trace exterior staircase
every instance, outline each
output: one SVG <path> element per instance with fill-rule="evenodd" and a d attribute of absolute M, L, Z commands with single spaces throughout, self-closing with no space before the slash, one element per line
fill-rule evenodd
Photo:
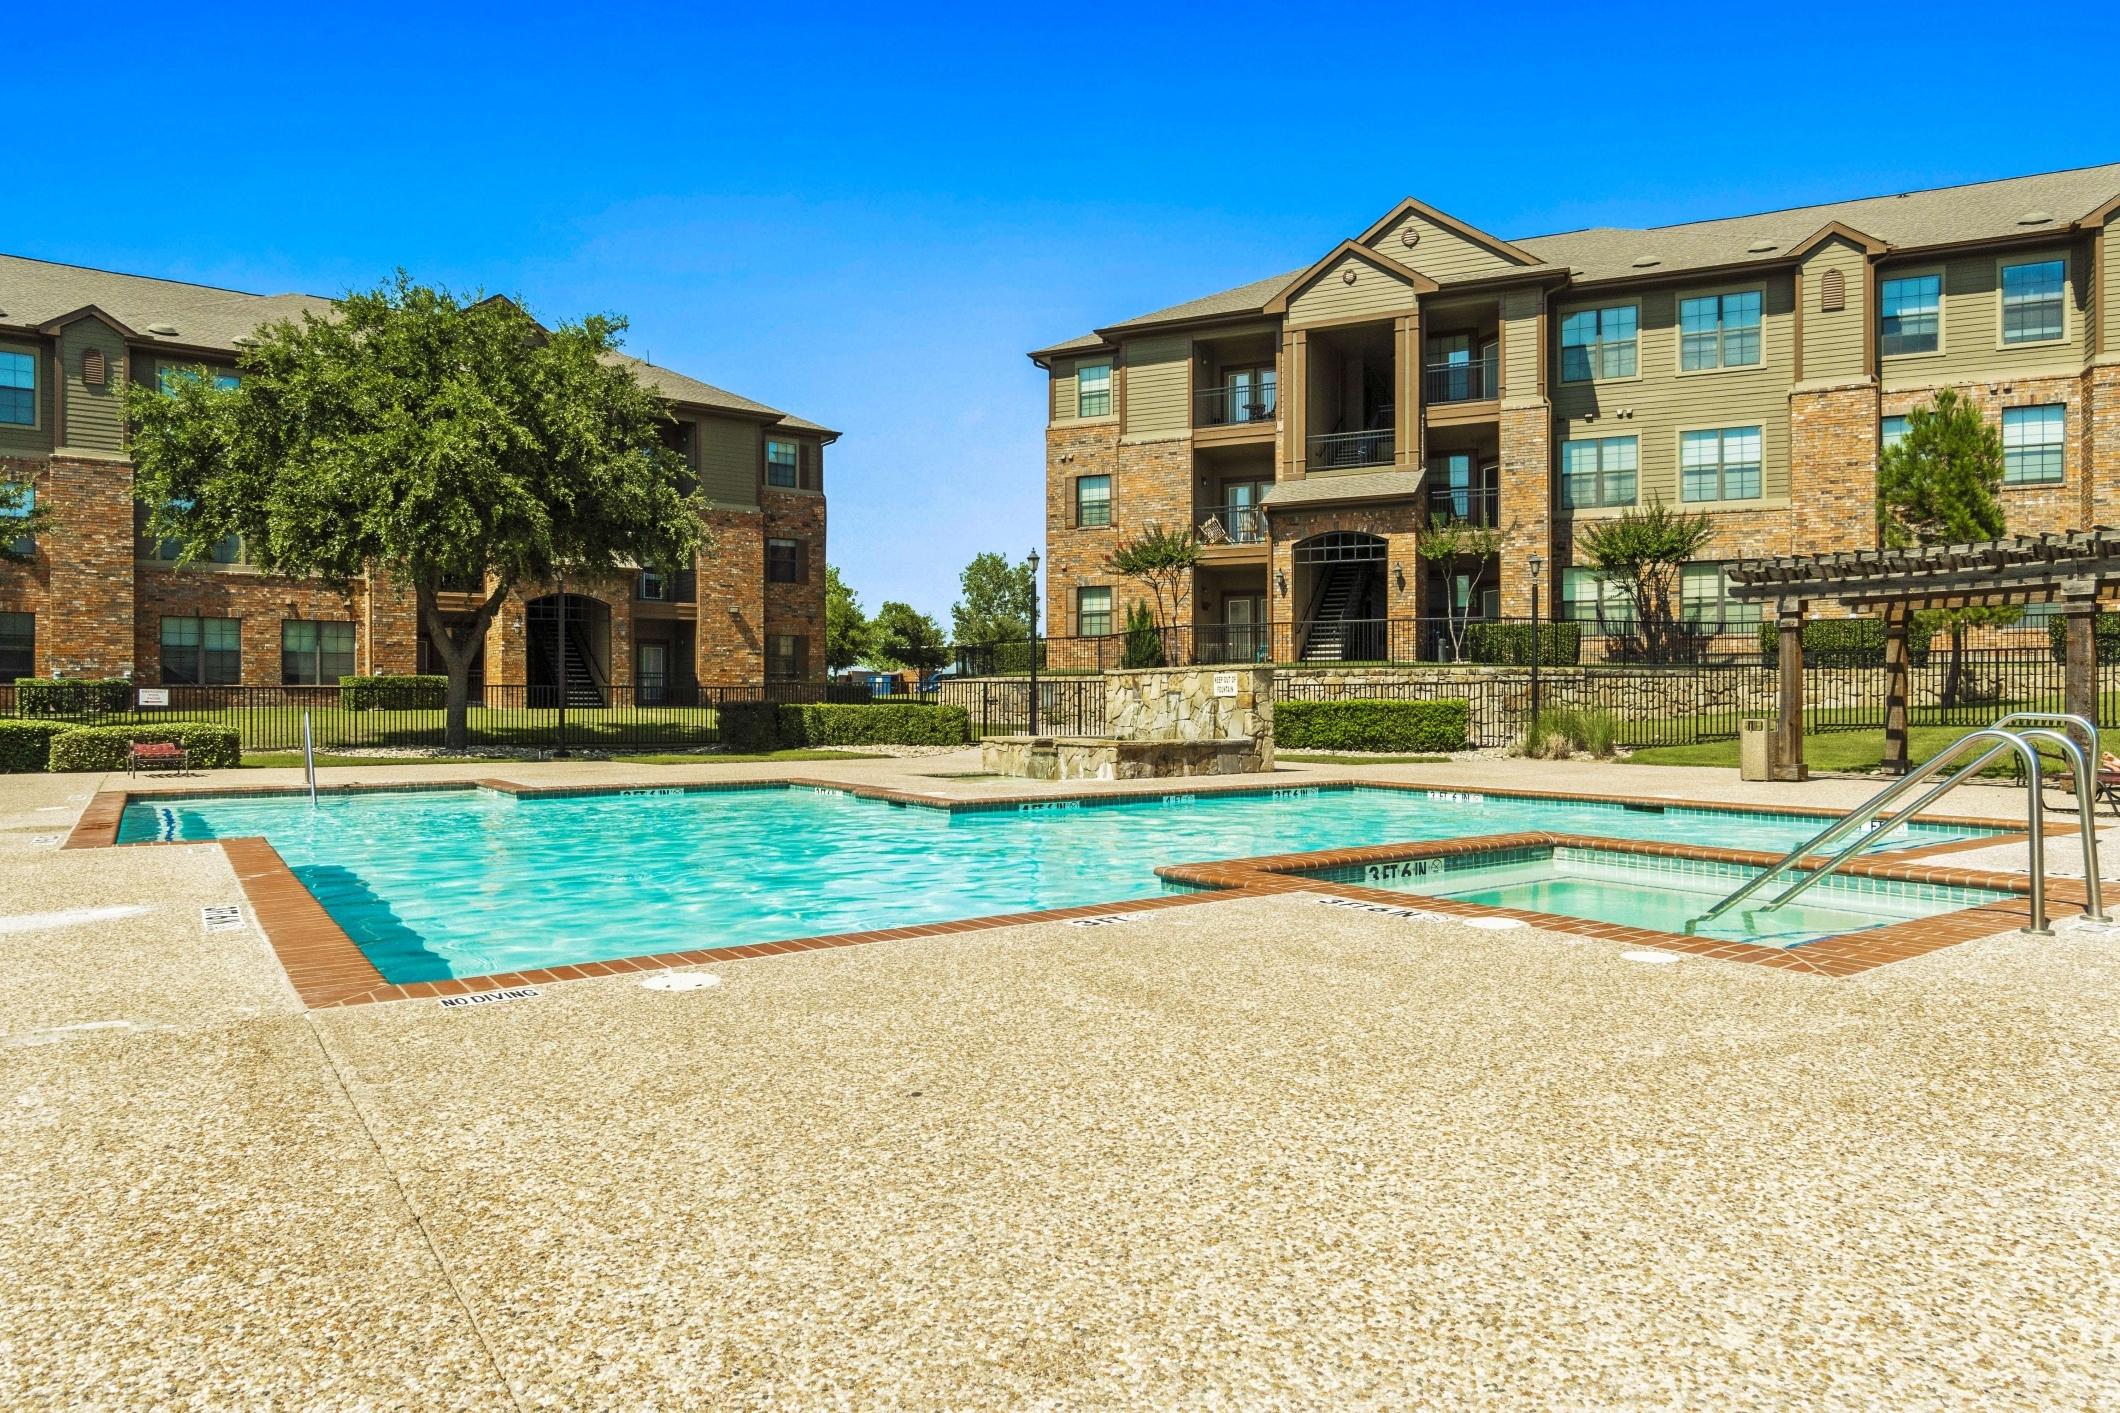
<path fill-rule="evenodd" d="M 577 633 L 569 630 L 565 640 L 565 699 L 570 708 L 601 708 L 605 705 L 604 696 L 588 656 Z"/>
<path fill-rule="evenodd" d="M 1346 656 L 1346 614 L 1368 565 L 1353 563 L 1342 563 L 1329 566 L 1325 579 L 1313 603 L 1302 655 L 1306 661 L 1340 661 Z"/>

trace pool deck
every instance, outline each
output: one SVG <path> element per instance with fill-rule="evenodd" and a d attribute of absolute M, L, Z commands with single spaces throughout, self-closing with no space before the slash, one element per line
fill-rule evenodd
<path fill-rule="evenodd" d="M 713 989 L 656 992 L 637 973 L 546 984 L 531 998 L 452 1011 L 431 1000 L 307 1010 L 246 910 L 230 930 L 205 931 L 199 910 L 244 900 L 220 848 L 57 849 L 99 789 L 295 783 L 292 771 L 168 782 L 0 776 L 0 1400 L 0 1406 L 530 1407 L 1579 1405 L 2103 1405 L 2120 1389 L 2120 1209 L 2109 1180 L 2120 1158 L 2120 938 L 2084 930 L 1979 938 L 1839 980 L 1693 957 L 1651 966 L 1625 942 L 1320 907 L 1331 886 L 1157 909 L 1093 928 L 1057 921 L 701 964 Z M 1512 761 L 1443 766 L 1289 766 L 1274 784 L 1368 778 L 1751 804 L 1845 807 L 1873 782 L 1739 786 L 1726 771 Z M 329 772 L 333 782 L 500 778 L 538 787 L 796 776 L 969 799 L 1024 794 L 1026 782 L 935 778 L 970 767 L 946 758 L 770 766 L 381 767 Z M 1954 794 L 1950 812 L 2021 820 L 2021 792 Z"/>

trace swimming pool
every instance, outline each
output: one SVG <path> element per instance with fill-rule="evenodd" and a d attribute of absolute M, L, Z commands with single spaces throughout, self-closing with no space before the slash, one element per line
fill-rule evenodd
<path fill-rule="evenodd" d="M 127 803 L 119 843 L 263 836 L 389 982 L 423 981 L 1157 896 L 1156 865 L 1530 830 L 1783 851 L 1817 830 L 1822 821 L 1806 816 L 1438 791 L 1336 787 L 1095 799 L 955 811 L 902 805 L 823 788 L 767 786 L 756 789 L 524 795 L 477 789 L 286 796 L 151 798 Z M 1874 841 L 1872 848 L 1907 848 L 1969 837 L 1986 831 L 1920 824 Z"/>
<path fill-rule="evenodd" d="M 1307 871 L 1306 876 L 1499 908 L 1623 924 L 1644 929 L 1780 948 L 2013 899 L 2013 894 L 1975 887 L 1929 884 L 1844 874 L 1829 876 L 1785 907 L 1766 910 L 1771 891 L 1695 930 L 1688 925 L 1723 897 L 1758 874 L 1757 868 L 1705 860 L 1679 859 L 1578 846 L 1538 846 Z"/>

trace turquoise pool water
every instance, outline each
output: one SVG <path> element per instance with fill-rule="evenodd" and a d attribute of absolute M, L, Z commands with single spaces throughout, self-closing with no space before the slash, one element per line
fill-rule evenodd
<path fill-rule="evenodd" d="M 191 798 L 132 803 L 124 812 L 119 842 L 263 836 L 391 982 L 427 980 L 1152 896 L 1164 890 L 1152 869 L 1161 864 L 1537 829 L 1781 851 L 1815 831 L 1819 821 L 1804 817 L 1371 789 L 1297 789 L 1238 796 L 1173 794 L 1114 804 L 1056 804 L 957 813 L 864 800 L 833 790 L 764 788 L 757 790 L 525 797 L 480 790 L 329 794 L 312 807 L 306 797 Z M 1965 831 L 1918 825 L 1872 847 L 1909 847 L 1964 837 Z"/>
<path fill-rule="evenodd" d="M 1685 934 L 1689 922 L 1757 873 L 1755 869 L 1687 860 L 1664 860 L 1606 851 L 1564 848 L 1512 851 L 1437 861 L 1433 872 L 1415 873 L 1406 866 L 1330 871 L 1334 879 L 1423 895 Z M 1696 932 L 1700 936 L 1787 948 L 1815 940 L 2000 901 L 2011 895 L 1989 890 L 1834 876 L 1825 880 L 1782 909 L 1738 908 Z M 1752 900 L 1763 906 L 1778 885 Z"/>

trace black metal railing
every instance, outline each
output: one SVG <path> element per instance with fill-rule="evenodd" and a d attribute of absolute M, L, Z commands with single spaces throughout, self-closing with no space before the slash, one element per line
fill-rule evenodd
<path fill-rule="evenodd" d="M 1309 437 L 1309 468 L 1316 469 L 1389 465 L 1393 459 L 1395 433 L 1391 427 L 1363 431 L 1317 434 Z"/>
<path fill-rule="evenodd" d="M 685 569 L 671 575 L 645 570 L 638 575 L 635 585 L 635 598 L 642 602 L 693 603 L 697 596 L 697 575 L 695 570 Z"/>
<path fill-rule="evenodd" d="M 1030 728 L 1031 685 L 1028 678 L 944 678 L 936 684 L 935 700 L 941 704 L 965 709 L 973 736 L 1021 734 Z M 1042 735 L 1099 735 L 1105 732 L 1105 687 L 1102 677 L 1041 678 L 1037 685 L 1038 729 Z"/>
<path fill-rule="evenodd" d="M 1266 539 L 1266 511 L 1258 503 L 1232 503 L 1204 507 L 1197 512 L 1196 527 L 1201 539 L 1208 543 L 1263 544 Z"/>
<path fill-rule="evenodd" d="M 1432 487 L 1428 494 L 1428 511 L 1431 522 L 1458 523 L 1484 528 L 1499 526 L 1498 486 L 1491 484 L 1481 485 Z"/>
<path fill-rule="evenodd" d="M 1272 383 L 1237 383 L 1196 390 L 1196 426 L 1220 426 L 1273 422 L 1277 413 L 1277 386 Z"/>
<path fill-rule="evenodd" d="M 1432 405 L 1494 399 L 1499 396 L 1497 358 L 1490 354 L 1480 359 L 1464 362 L 1430 362 L 1426 367 L 1424 377 L 1424 400 Z"/>

